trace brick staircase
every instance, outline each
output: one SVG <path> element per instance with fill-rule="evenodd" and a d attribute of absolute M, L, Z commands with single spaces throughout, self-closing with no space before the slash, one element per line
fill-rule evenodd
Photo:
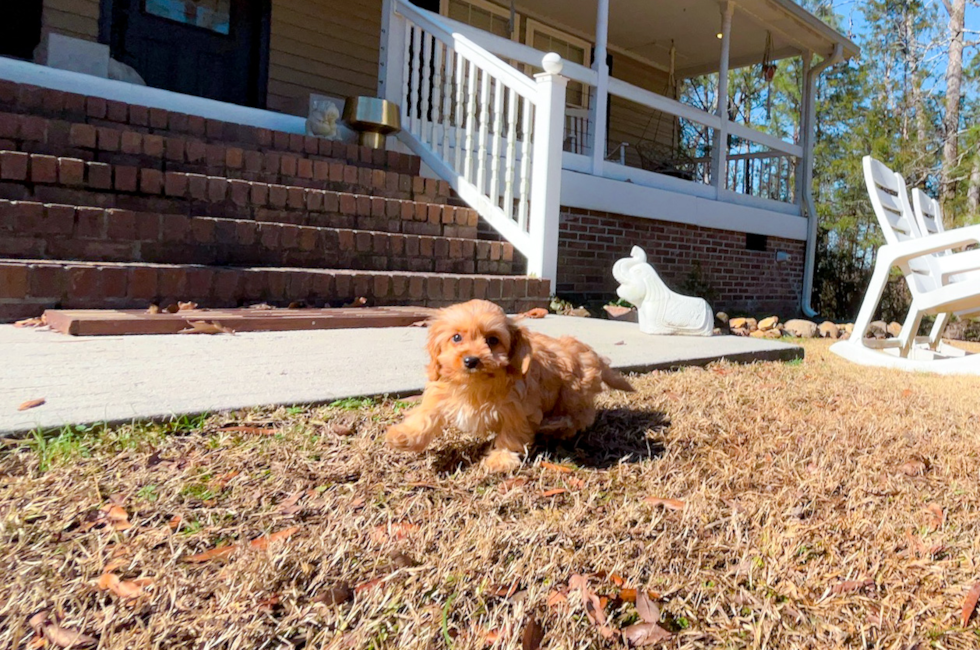
<path fill-rule="evenodd" d="M 363 296 L 370 304 L 439 306 L 478 297 L 497 301 L 508 310 L 523 310 L 547 303 L 549 283 L 521 275 L 526 264 L 511 245 L 480 233 L 477 214 L 452 197 L 448 183 L 418 176 L 419 158 L 400 154 L 0 81 L 0 322 L 38 315 L 46 308 L 138 308 L 190 299 L 205 307 L 228 307 L 263 302 L 285 306 L 293 302 L 337 306 Z"/>

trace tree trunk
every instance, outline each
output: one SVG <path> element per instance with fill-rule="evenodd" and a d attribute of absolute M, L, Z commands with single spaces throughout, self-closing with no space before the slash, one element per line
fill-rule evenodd
<path fill-rule="evenodd" d="M 953 197 L 956 187 L 954 176 L 958 160 L 959 107 L 960 103 L 963 66 L 965 0 L 943 0 L 949 14 L 948 31 L 948 60 L 945 78 L 947 91 L 945 104 L 943 160 L 942 162 L 940 196 L 944 203 Z"/>
<path fill-rule="evenodd" d="M 980 208 L 980 154 L 975 154 L 970 176 L 967 196 L 968 206 L 968 210 L 971 217 L 975 219 Z"/>

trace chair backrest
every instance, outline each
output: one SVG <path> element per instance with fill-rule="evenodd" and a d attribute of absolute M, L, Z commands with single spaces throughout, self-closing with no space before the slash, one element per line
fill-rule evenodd
<path fill-rule="evenodd" d="M 892 244 L 921 237 L 921 233 L 908 198 L 907 186 L 902 176 L 870 156 L 864 156 L 863 161 L 866 182 L 871 202 L 887 243 Z M 906 275 L 910 289 L 914 293 L 931 291 L 939 286 L 930 263 L 931 255 L 909 261 L 908 266 L 911 273 Z"/>
<path fill-rule="evenodd" d="M 944 232 L 943 216 L 941 205 L 937 200 L 931 197 L 919 188 L 914 188 L 912 191 L 913 206 L 915 215 L 920 231 L 925 234 L 935 234 Z"/>

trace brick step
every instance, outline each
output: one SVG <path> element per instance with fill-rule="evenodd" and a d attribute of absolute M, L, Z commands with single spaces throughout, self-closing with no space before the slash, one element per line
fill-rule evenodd
<path fill-rule="evenodd" d="M 229 266 L 280 266 L 453 273 L 510 274 L 524 270 L 523 260 L 515 260 L 514 247 L 508 243 L 348 229 L 301 226 L 279 223 L 139 212 L 0 200 L 0 257 L 39 259 L 72 259 L 102 262 L 135 262 Z"/>
<path fill-rule="evenodd" d="M 384 169 L 412 176 L 419 174 L 420 159 L 414 155 L 381 150 L 309 136 L 220 121 L 161 109 L 151 108 L 4 80 L 0 80 L 0 111 L 79 124 L 133 131 L 151 135 L 188 137 L 209 144 L 218 144 L 268 152 L 328 158 L 354 165 Z M 36 128 L 39 122 L 29 122 Z"/>
<path fill-rule="evenodd" d="M 163 172 L 159 170 L 0 150 L 0 199 L 150 212 L 286 223 L 296 225 L 343 228 L 476 239 L 478 218 L 475 210 L 445 204 L 404 200 L 176 172 Z"/>
<path fill-rule="evenodd" d="M 32 115 L 0 112 L 0 149 L 73 158 L 89 161 L 167 171 L 202 174 L 244 180 L 441 203 L 449 199 L 450 189 L 447 182 L 418 176 L 416 171 L 398 171 L 414 167 L 405 163 L 406 156 L 393 152 L 381 152 L 356 146 L 303 136 L 296 146 L 312 140 L 312 145 L 297 153 L 290 150 L 289 134 L 269 131 L 259 144 L 247 147 L 161 131 L 162 135 L 145 133 L 129 127 L 99 126 Z"/>
<path fill-rule="evenodd" d="M 263 302 L 281 306 L 299 300 L 311 306 L 339 306 L 363 296 L 372 305 L 419 305 L 438 307 L 475 298 L 494 300 L 510 312 L 548 305 L 548 281 L 520 276 L 464 275 L 454 274 L 279 268 L 229 267 L 0 259 L 0 323 L 35 316 L 50 308 L 144 308 L 152 303 L 164 305 L 180 301 L 195 301 L 202 307 L 231 307 Z"/>

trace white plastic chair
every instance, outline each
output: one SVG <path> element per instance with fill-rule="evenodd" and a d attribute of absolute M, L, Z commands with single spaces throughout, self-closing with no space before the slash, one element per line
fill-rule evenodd
<path fill-rule="evenodd" d="M 946 252 L 959 247 L 980 242 L 980 225 L 922 235 L 910 205 L 904 179 L 870 156 L 865 156 L 863 163 L 869 196 L 886 241 L 879 250 L 870 284 L 850 338 L 831 347 L 832 351 L 857 363 L 945 373 L 980 374 L 980 356 L 969 355 L 963 350 L 941 343 L 941 334 L 946 324 L 936 327 L 927 339 L 915 339 L 922 319 L 926 315 L 946 315 L 940 320 L 947 322 L 950 314 L 969 316 L 980 314 L 980 281 L 951 281 L 954 276 L 980 267 L 980 251 Z M 893 267 L 900 268 L 912 295 L 912 305 L 897 339 L 869 340 L 866 336 Z"/>

